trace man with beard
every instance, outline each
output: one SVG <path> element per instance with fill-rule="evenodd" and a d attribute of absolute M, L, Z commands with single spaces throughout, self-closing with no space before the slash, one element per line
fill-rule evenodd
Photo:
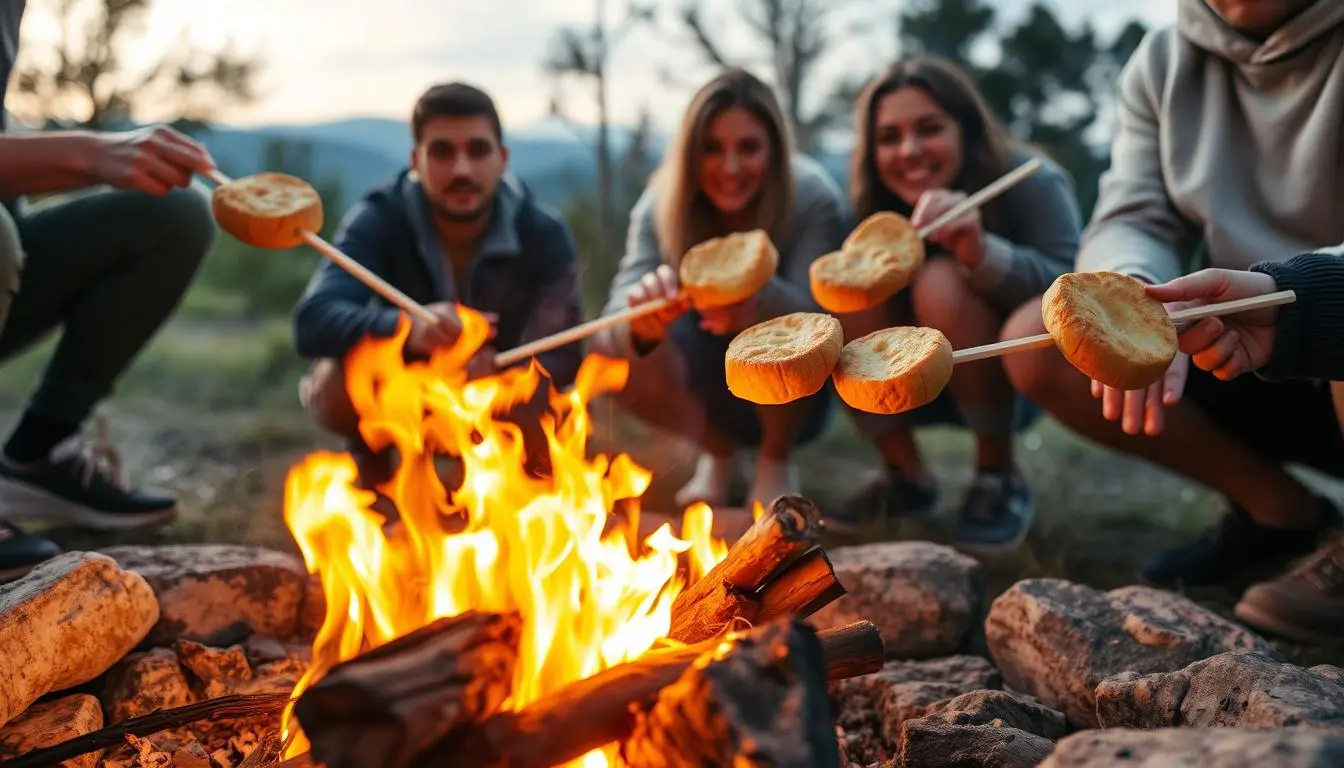
<path fill-rule="evenodd" d="M 418 100 L 412 114 L 413 145 L 409 168 L 368 194 L 346 214 L 333 241 L 338 248 L 420 303 L 439 319 L 432 325 L 415 318 L 404 348 L 409 359 L 427 358 L 435 349 L 454 345 L 462 330 L 457 303 L 479 312 L 492 322 L 492 337 L 467 366 L 473 377 L 494 373 L 494 354 L 578 324 L 581 312 L 577 257 L 569 229 L 557 215 L 539 204 L 520 180 L 507 173 L 509 150 L 503 145 L 501 122 L 492 99 L 480 89 L 460 83 L 431 86 Z M 324 261 L 314 275 L 294 313 L 295 342 L 299 353 L 313 361 L 299 388 L 303 405 L 323 427 L 347 439 L 366 488 L 382 483 L 391 475 L 390 457 L 371 453 L 358 434 L 358 419 L 347 393 L 342 369 L 345 356 L 366 337 L 392 337 L 403 314 L 339 266 Z M 583 353 L 579 345 L 573 344 L 536 356 L 551 385 L 562 390 L 573 382 Z M 538 388 L 537 404 L 545 405 L 546 380 Z M 525 434 L 537 425 L 522 424 Z"/>

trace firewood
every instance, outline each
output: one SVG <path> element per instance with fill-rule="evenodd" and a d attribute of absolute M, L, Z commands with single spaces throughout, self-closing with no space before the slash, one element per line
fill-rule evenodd
<path fill-rule="evenodd" d="M 499 710 L 511 693 L 522 624 L 518 613 L 496 614 L 472 611 L 453 617 L 442 618 L 401 637 L 337 665 L 299 697 L 294 713 L 312 747 L 312 757 L 329 768 L 397 767 L 409 765 L 413 758 L 440 739 L 449 738 Z"/>
<path fill-rule="evenodd" d="M 653 652 L 569 685 L 518 711 L 496 713 L 475 730 L 458 732 L 434 745 L 417 758 L 414 768 L 435 768 L 443 766 L 530 768 L 549 768 L 630 736 L 636 723 L 632 706 L 653 702 L 660 690 L 676 681 L 697 659 L 721 646 L 723 639 L 717 638 L 694 645 Z M 817 638 L 830 678 L 838 674 L 865 674 L 880 669 L 884 660 L 879 633 L 874 625 L 863 622 L 817 633 Z M 855 639 L 867 635 L 866 642 Z"/>
<path fill-rule="evenodd" d="M 93 752 L 126 744 L 126 736 L 144 737 L 166 730 L 175 729 L 202 721 L 222 721 L 279 715 L 289 701 L 288 694 L 235 694 L 158 711 L 123 721 L 115 725 L 38 750 L 33 751 L 3 763 L 4 768 L 40 768 L 59 765 L 64 761 Z"/>
<path fill-rule="evenodd" d="M 768 582 L 755 597 L 757 608 L 755 620 L 758 624 L 785 617 L 806 618 L 845 594 L 845 589 L 838 580 L 831 562 L 822 548 L 815 547 Z"/>
<path fill-rule="evenodd" d="M 814 630 L 799 620 L 780 619 L 734 639 L 728 646 L 710 651 L 694 663 L 675 682 L 661 690 L 653 707 L 637 713 L 633 733 L 622 745 L 622 756 L 631 768 L 675 768 L 698 765 L 731 766 L 738 768 L 840 768 L 840 751 L 830 712 L 823 652 Z"/>
<path fill-rule="evenodd" d="M 746 626 L 757 622 L 759 607 L 755 596 L 768 582 L 809 551 L 819 542 L 822 530 L 820 511 L 812 502 L 800 496 L 788 495 L 777 498 L 766 512 L 730 549 L 724 559 L 707 574 L 689 585 L 674 601 L 669 638 L 684 643 L 694 643 L 711 638 L 731 629 L 735 620 Z"/>

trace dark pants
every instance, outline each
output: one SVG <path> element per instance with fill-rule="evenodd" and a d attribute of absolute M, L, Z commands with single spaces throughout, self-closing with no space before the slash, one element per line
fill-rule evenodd
<path fill-rule="evenodd" d="M 110 395 L 117 381 L 175 309 L 214 243 L 216 229 L 206 195 L 189 188 L 161 197 L 130 191 L 95 191 L 63 197 L 27 211 L 16 220 L 0 207 L 0 354 L 0 361 L 14 357 L 61 326 L 64 331 L 28 409 L 61 424 L 81 425 L 99 401 Z"/>

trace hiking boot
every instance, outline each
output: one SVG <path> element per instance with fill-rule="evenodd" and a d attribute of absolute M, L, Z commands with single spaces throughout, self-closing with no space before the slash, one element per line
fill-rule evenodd
<path fill-rule="evenodd" d="M 929 517 L 936 510 L 939 499 L 939 488 L 933 479 L 921 481 L 909 479 L 897 468 L 885 466 L 885 472 L 840 506 L 837 510 L 826 515 L 826 523 L 829 528 L 842 531 L 851 531 L 874 522 L 893 519 Z"/>
<path fill-rule="evenodd" d="M 1317 550 L 1279 578 L 1251 586 L 1235 607 L 1234 613 L 1241 620 L 1252 627 L 1296 641 L 1315 644 L 1335 643 L 1344 633 L 1344 534 L 1336 532 L 1329 535 Z"/>
<path fill-rule="evenodd" d="M 60 555 L 62 551 L 58 545 L 51 541 L 22 531 L 8 522 L 0 521 L 0 582 L 6 582 L 22 577 L 39 564 Z"/>
<path fill-rule="evenodd" d="M 83 441 L 76 435 L 56 446 L 44 461 L 22 465 L 0 458 L 0 505 L 9 519 L 47 519 L 95 531 L 125 530 L 167 523 L 177 515 L 176 499 L 169 495 L 129 488 L 122 474 L 120 458 L 114 449 L 103 440 Z"/>
<path fill-rule="evenodd" d="M 1311 553 L 1318 545 L 1322 534 L 1340 525 L 1340 512 L 1329 502 L 1321 497 L 1322 523 L 1310 529 L 1284 529 L 1268 527 L 1258 523 L 1242 508 L 1233 504 L 1219 523 L 1193 542 L 1161 553 L 1148 562 L 1141 570 L 1142 578 L 1151 585 L 1162 587 L 1223 585 L 1252 577 L 1256 574 L 1284 570 L 1294 561 Z"/>
<path fill-rule="evenodd" d="M 974 553 L 995 554 L 1016 549 L 1025 538 L 1034 517 L 1034 505 L 1030 488 L 1017 473 L 980 470 L 972 481 L 958 516 L 954 546 Z"/>

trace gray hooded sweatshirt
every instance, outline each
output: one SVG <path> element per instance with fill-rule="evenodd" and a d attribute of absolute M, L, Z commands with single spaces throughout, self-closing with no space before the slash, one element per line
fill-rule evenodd
<path fill-rule="evenodd" d="M 1102 177 L 1099 200 L 1078 256 L 1077 271 L 1116 271 L 1161 283 L 1203 266 L 1243 269 L 1261 261 L 1282 261 L 1309 250 L 1344 256 L 1344 41 L 1344 0 L 1319 0 L 1262 41 L 1253 40 L 1229 26 L 1201 0 L 1180 0 L 1178 22 L 1148 34 L 1124 69 L 1119 82 L 1119 125 L 1112 151 L 1112 168 Z M 1202 241 L 1205 264 L 1188 259 Z"/>

